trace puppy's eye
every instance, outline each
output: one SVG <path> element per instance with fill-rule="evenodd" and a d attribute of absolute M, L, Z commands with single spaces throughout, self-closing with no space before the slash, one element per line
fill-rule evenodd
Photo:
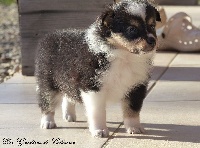
<path fill-rule="evenodd" d="M 138 29 L 135 27 L 131 26 L 127 28 L 127 32 L 132 35 L 136 35 L 138 33 Z"/>
<path fill-rule="evenodd" d="M 130 26 L 126 28 L 126 32 L 124 33 L 125 37 L 129 40 L 133 40 L 139 37 L 139 31 L 137 27 L 133 26 Z"/>

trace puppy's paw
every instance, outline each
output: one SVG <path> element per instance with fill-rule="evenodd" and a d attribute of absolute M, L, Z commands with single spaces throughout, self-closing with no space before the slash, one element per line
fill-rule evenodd
<path fill-rule="evenodd" d="M 51 129 L 57 127 L 55 122 L 49 121 L 44 121 L 43 123 L 42 121 L 40 127 L 43 129 Z"/>
<path fill-rule="evenodd" d="M 41 119 L 41 122 L 40 127 L 43 129 L 51 129 L 57 127 L 54 119 L 54 114 L 56 113 L 52 112 L 48 112 L 50 113 L 44 114 L 43 115 Z"/>
<path fill-rule="evenodd" d="M 76 122 L 76 115 L 65 114 L 67 115 L 63 115 L 63 119 L 68 122 Z"/>
<path fill-rule="evenodd" d="M 134 117 L 136 118 L 128 118 L 124 119 L 124 125 L 126 129 L 127 133 L 132 134 L 138 134 L 145 133 L 145 129 L 141 126 L 140 122 L 139 117 Z"/>
<path fill-rule="evenodd" d="M 132 134 L 139 134 L 146 133 L 145 129 L 144 128 L 140 126 L 141 127 L 130 127 L 126 128 L 127 133 Z"/>
<path fill-rule="evenodd" d="M 108 137 L 109 136 L 109 132 L 108 129 L 102 129 L 104 130 L 99 129 L 97 130 L 90 130 L 91 133 L 93 137 L 98 138 Z"/>

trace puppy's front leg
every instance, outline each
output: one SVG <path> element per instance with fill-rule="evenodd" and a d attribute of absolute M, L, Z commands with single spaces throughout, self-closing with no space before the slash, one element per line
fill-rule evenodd
<path fill-rule="evenodd" d="M 90 131 L 93 137 L 101 138 L 102 137 L 107 137 L 109 134 L 109 132 L 106 125 L 106 116 L 105 103 L 105 98 L 103 97 L 101 97 L 100 93 L 90 92 L 84 93 L 86 92 L 82 92 L 81 94 L 84 102 L 88 118 L 89 128 Z"/>
<path fill-rule="evenodd" d="M 122 100 L 122 107 L 123 111 L 124 125 L 128 133 L 132 134 L 136 134 L 145 133 L 145 131 L 143 127 L 141 126 L 140 122 L 140 118 L 139 114 L 143 103 L 144 97 L 145 99 L 147 87 L 144 85 L 138 85 L 140 86 L 135 88 L 131 91 L 130 91 L 126 98 Z"/>

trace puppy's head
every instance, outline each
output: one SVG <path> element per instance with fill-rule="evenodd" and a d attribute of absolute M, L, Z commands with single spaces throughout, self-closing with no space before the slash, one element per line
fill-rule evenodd
<path fill-rule="evenodd" d="M 101 22 L 101 33 L 100 31 L 101 36 L 105 39 L 113 46 L 117 48 L 123 49 L 135 54 L 140 54 L 149 52 L 155 49 L 156 49 L 157 43 L 157 38 L 155 29 L 156 23 L 156 21 L 161 21 L 159 13 L 156 9 L 152 3 L 147 0 L 125 0 L 120 2 L 119 2 L 109 6 L 106 11 L 102 14 L 100 18 Z"/>

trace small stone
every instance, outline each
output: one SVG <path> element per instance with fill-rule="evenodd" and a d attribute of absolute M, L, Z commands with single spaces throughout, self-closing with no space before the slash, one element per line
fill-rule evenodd
<path fill-rule="evenodd" d="M 10 58 L 3 58 L 2 61 L 2 63 L 8 63 L 12 61 L 12 59 Z"/>
<path fill-rule="evenodd" d="M 20 66 L 19 65 L 15 65 L 13 69 L 14 69 L 14 73 L 21 71 L 20 70 Z"/>
<path fill-rule="evenodd" d="M 6 69 L 0 69 L 0 74 L 2 74 L 6 72 Z"/>

